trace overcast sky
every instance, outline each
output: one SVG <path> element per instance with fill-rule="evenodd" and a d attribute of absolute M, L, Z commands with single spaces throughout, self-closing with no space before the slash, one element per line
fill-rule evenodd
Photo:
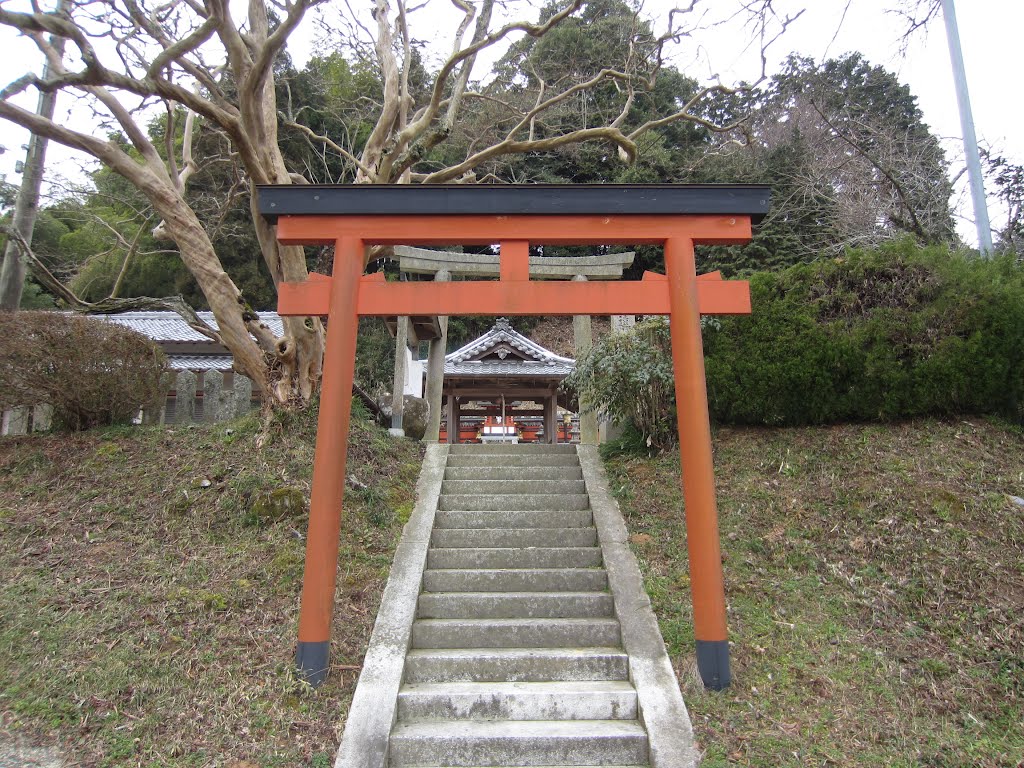
<path fill-rule="evenodd" d="M 900 52 L 901 20 L 885 11 L 899 0 L 775 0 L 780 10 L 793 13 L 806 6 L 805 12 L 771 48 L 767 59 L 771 68 L 792 51 L 820 60 L 859 50 L 871 62 L 893 71 L 917 96 L 926 121 L 938 136 L 946 138 L 946 150 L 957 168 L 962 164 L 961 132 L 945 34 L 940 16 L 928 32 L 916 34 L 904 54 Z M 1019 72 L 1021 33 L 1024 28 L 1024 3 L 1013 0 L 960 0 L 957 11 L 978 140 L 1018 162 L 1024 162 L 1024 103 L 1017 94 L 1014 80 Z M 725 26 L 684 41 L 674 53 L 673 63 L 701 81 L 716 73 L 724 83 L 756 79 L 760 69 L 758 46 L 748 46 L 749 37 L 741 28 Z M 25 41 L 2 34 L 5 84 L 29 69 L 41 68 L 41 56 Z M 28 138 L 5 123 L 0 124 L 0 142 L 8 149 L 0 158 L 0 172 L 17 184 L 14 163 L 25 156 L 21 146 Z M 74 169 L 74 154 L 51 145 L 49 156 L 58 166 L 58 172 L 68 173 Z M 646 10 L 654 17 L 671 5 L 667 0 L 646 0 Z M 78 122 L 86 116 L 69 115 L 67 102 L 58 103 L 58 116 Z M 976 242 L 972 223 L 965 221 L 960 226 L 961 234 L 972 243 Z M 308 54 L 308 45 L 293 45 L 293 55 L 299 64 Z M 730 4 L 722 0 L 709 4 L 717 12 Z M 993 227 L 1001 224 L 999 211 L 992 209 Z M 527 2 L 511 4 L 522 15 Z M 426 37 L 422 27 L 413 27 L 414 36 Z M 964 218 L 971 216 L 968 205 L 960 205 Z M 430 8 L 431 19 L 443 19 Z M 439 10 L 451 7 L 441 2 Z"/>
<path fill-rule="evenodd" d="M 794 12 L 805 6 L 806 11 L 773 46 L 769 62 L 777 63 L 792 51 L 821 60 L 857 50 L 872 63 L 884 66 L 911 88 L 932 131 L 941 138 L 957 173 L 963 166 L 962 134 L 945 31 L 941 15 L 929 30 L 914 35 L 904 55 L 900 43 L 904 27 L 899 17 L 886 12 L 897 0 L 818 0 L 812 3 L 783 0 L 779 7 Z M 1017 97 L 1014 81 L 1020 69 L 1021 34 L 1024 29 L 1024 4 L 1018 0 L 957 0 L 956 11 L 978 141 L 1018 163 L 1024 162 L 1024 102 Z M 742 78 L 759 65 L 750 59 L 754 51 L 722 58 L 714 52 L 738 48 L 727 43 L 710 49 L 724 78 L 730 70 Z M 963 178 L 958 195 L 959 208 L 964 218 L 973 217 Z M 970 244 L 978 243 L 972 220 L 961 220 L 958 230 Z M 1002 213 L 993 202 L 990 213 L 993 227 L 1000 227 Z"/>

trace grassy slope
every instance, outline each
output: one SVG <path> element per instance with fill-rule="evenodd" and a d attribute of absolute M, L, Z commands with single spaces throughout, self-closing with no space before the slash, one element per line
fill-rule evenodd
<path fill-rule="evenodd" d="M 720 429 L 715 437 L 723 557 L 732 636 L 734 685 L 725 693 L 703 692 L 693 667 L 688 572 L 680 510 L 678 454 L 673 452 L 648 460 L 619 457 L 608 462 L 612 486 L 618 494 L 664 634 L 678 669 L 707 765 L 1021 766 L 1024 755 L 1024 510 L 1006 495 L 1024 496 L 1024 437 L 1019 431 L 973 419 L 969 421 L 922 421 L 891 426 L 846 426 L 806 429 Z"/>
<path fill-rule="evenodd" d="M 1024 490 L 1024 436 L 978 420 L 792 430 L 719 430 L 715 445 L 734 652 L 735 686 L 724 694 L 704 693 L 692 672 L 688 585 L 676 453 L 649 460 L 615 459 L 609 464 L 673 657 L 677 660 L 707 765 L 1016 765 L 1024 751 L 1021 720 L 1024 679 L 1024 513 L 1005 498 Z M 302 520 L 247 526 L 248 502 L 256 492 L 285 485 L 307 488 L 311 470 L 312 424 L 273 425 L 262 447 L 254 420 L 236 424 L 172 430 L 150 429 L 0 440 L 0 730 L 58 744 L 83 765 L 329 766 L 402 518 L 410 510 L 419 450 L 357 422 L 348 471 L 369 487 L 348 492 L 332 678 L 315 694 L 301 689 L 290 674 L 302 563 Z"/>
<path fill-rule="evenodd" d="M 273 423 L 261 441 L 256 419 L 191 428 L 126 430 L 0 439 L 0 734 L 60 745 L 80 765 L 191 765 L 330 766 L 401 523 L 410 511 L 420 456 L 417 444 L 392 438 L 363 421 L 353 425 L 348 472 L 368 487 L 348 490 L 332 660 L 336 671 L 315 694 L 298 686 L 291 672 L 304 553 L 304 517 L 256 526 L 247 517 L 251 500 L 261 492 L 288 485 L 309 491 L 314 430 L 308 415 L 289 424 Z"/>

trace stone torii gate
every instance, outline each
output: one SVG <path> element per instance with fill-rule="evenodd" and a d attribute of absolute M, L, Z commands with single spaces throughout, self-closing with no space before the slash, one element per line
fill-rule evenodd
<path fill-rule="evenodd" d="M 330 316 L 324 361 L 296 662 L 304 679 L 317 686 L 327 674 L 338 555 L 358 316 L 663 314 L 670 317 L 688 549 L 698 668 L 705 686 L 719 690 L 730 683 L 726 614 L 700 324 L 700 314 L 749 314 L 749 284 L 712 275 L 696 277 L 694 253 L 695 244 L 735 244 L 751 239 L 751 221 L 767 213 L 770 190 L 762 186 L 399 185 L 315 186 L 260 186 L 259 209 L 285 245 L 335 245 L 333 276 L 313 275 L 305 282 L 279 285 L 279 314 L 295 316 Z M 647 273 L 640 282 L 530 281 L 529 243 L 540 244 L 663 244 L 666 275 Z M 380 273 L 363 276 L 369 245 L 485 245 L 500 242 L 500 279 L 492 281 L 386 283 Z"/>
<path fill-rule="evenodd" d="M 410 274 L 430 274 L 438 281 L 448 281 L 451 277 L 500 278 L 499 256 L 491 254 L 467 254 L 430 250 L 407 246 L 395 246 L 394 251 L 399 258 L 399 272 Z M 625 268 L 631 265 L 635 256 L 632 251 L 579 257 L 529 257 L 529 279 L 536 280 L 619 280 Z M 447 341 L 447 317 L 437 317 L 437 333 L 430 337 L 425 395 L 429 405 L 428 423 L 424 440 L 436 441 L 439 436 L 444 360 Z M 580 315 L 573 318 L 575 359 L 580 360 L 590 351 L 593 341 L 590 315 Z M 586 412 L 581 402 L 580 427 L 580 443 L 595 444 L 599 441 L 596 414 Z M 427 325 L 433 318 L 419 318 L 413 326 Z M 396 363 L 395 388 L 399 380 L 399 371 Z"/>

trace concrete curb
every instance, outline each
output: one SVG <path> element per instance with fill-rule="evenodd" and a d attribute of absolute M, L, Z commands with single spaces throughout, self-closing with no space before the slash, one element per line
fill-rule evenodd
<path fill-rule="evenodd" d="M 447 444 L 428 444 L 416 490 L 416 502 L 397 549 L 349 712 L 334 768 L 383 768 L 387 765 L 389 736 L 397 715 L 398 693 L 403 679 L 405 658 L 411 642 L 412 628 L 438 502 L 448 451 Z"/>
<path fill-rule="evenodd" d="M 591 506 L 617 615 L 621 626 L 622 642 L 629 659 L 629 678 L 637 690 L 640 718 L 647 729 L 650 747 L 650 764 L 652 768 L 694 768 L 700 762 L 690 720 L 634 555 L 629 547 L 627 530 L 620 509 L 610 493 L 597 446 L 579 445 L 577 451 L 590 497 Z"/>

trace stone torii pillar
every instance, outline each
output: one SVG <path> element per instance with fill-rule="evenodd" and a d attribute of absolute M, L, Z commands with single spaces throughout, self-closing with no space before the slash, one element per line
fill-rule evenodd
<path fill-rule="evenodd" d="M 574 345 L 576 359 L 580 360 L 591 352 L 593 341 L 591 315 L 575 315 L 573 319 Z M 597 445 L 599 440 L 597 417 L 596 413 L 586 411 L 588 403 L 581 399 L 579 403 L 580 443 L 586 445 Z M 573 277 L 573 281 L 582 282 L 587 281 L 587 277 L 581 273 Z"/>
<path fill-rule="evenodd" d="M 439 316 L 437 320 L 439 329 L 439 337 L 430 341 L 429 345 L 427 365 L 425 397 L 428 403 L 428 420 L 426 430 L 423 438 L 425 442 L 438 442 L 439 438 L 444 370 L 444 364 L 447 348 L 448 316 Z M 434 282 L 448 282 L 451 276 L 449 270 L 442 269 L 434 274 Z"/>
<path fill-rule="evenodd" d="M 398 436 L 404 436 L 403 420 L 404 414 L 404 401 L 405 385 L 407 377 L 407 365 L 409 325 L 409 316 L 398 316 L 396 320 L 396 346 L 392 400 L 392 412 L 390 434 Z"/>

